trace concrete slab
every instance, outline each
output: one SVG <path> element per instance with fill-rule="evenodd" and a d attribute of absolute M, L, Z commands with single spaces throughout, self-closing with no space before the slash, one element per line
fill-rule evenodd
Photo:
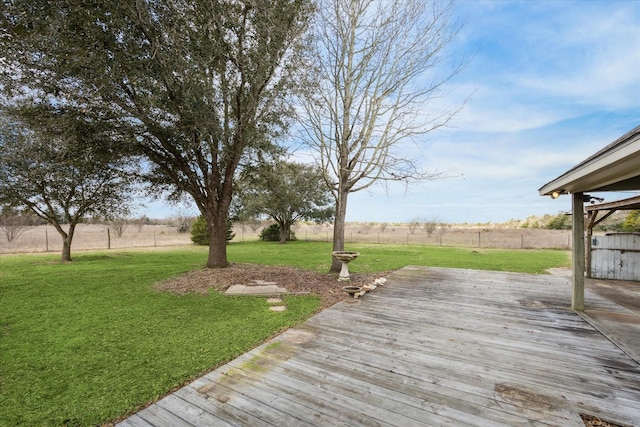
<path fill-rule="evenodd" d="M 264 286 L 246 286 L 244 294 L 261 295 L 267 294 L 269 295 L 273 294 L 277 292 L 277 286 L 275 285 L 268 285 Z"/>
<path fill-rule="evenodd" d="M 634 360 L 640 364 L 640 282 L 603 279 L 585 278 L 585 287 L 587 291 L 598 295 L 615 304 L 605 310 L 592 307 L 586 304 L 584 312 L 578 313 L 589 323 Z M 568 283 L 571 283 L 571 268 L 555 268 L 547 270 L 553 275 L 565 277 Z"/>
<path fill-rule="evenodd" d="M 271 282 L 263 280 L 254 280 L 252 284 L 249 285 L 251 286 L 260 285 L 264 286 L 265 285 L 275 285 L 278 283 L 276 282 Z"/>
<path fill-rule="evenodd" d="M 608 338 L 622 350 L 637 362 L 640 363 L 640 323 L 640 316 L 636 313 L 619 313 L 608 311 L 592 310 L 586 309 L 581 315 L 595 328 Z"/>
<path fill-rule="evenodd" d="M 276 285 L 254 285 L 250 286 L 237 284 L 229 287 L 225 293 L 227 295 L 269 295 L 286 294 L 287 292 L 286 288 L 280 287 Z"/>

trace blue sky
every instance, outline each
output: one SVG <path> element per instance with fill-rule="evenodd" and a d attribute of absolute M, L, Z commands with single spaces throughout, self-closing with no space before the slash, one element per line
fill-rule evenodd
<path fill-rule="evenodd" d="M 427 169 L 450 172 L 450 178 L 409 187 L 393 186 L 388 190 L 378 187 L 349 196 L 347 221 L 404 222 L 420 217 L 452 223 L 502 222 L 534 215 L 553 214 L 570 209 L 570 198 L 565 196 L 555 200 L 537 195 L 538 188 L 640 124 L 640 1 L 552 1 L 460 0 L 456 6 L 456 18 L 464 24 L 452 47 L 451 55 L 473 57 L 461 74 L 452 81 L 442 103 L 455 104 L 471 94 L 471 98 L 449 127 L 419 139 L 419 154 Z M 164 203 L 150 205 L 144 212 L 151 217 L 163 217 L 171 214 Z M 637 194 L 605 194 L 608 201 Z"/>
<path fill-rule="evenodd" d="M 451 83 L 449 99 L 462 99 L 467 93 L 473 96 L 449 127 L 424 139 L 421 150 L 428 168 L 451 172 L 454 177 L 409 188 L 406 192 L 400 187 L 388 193 L 381 189 L 350 196 L 347 221 L 405 222 L 416 217 L 436 218 L 449 223 L 502 222 L 534 215 L 553 214 L 570 209 L 570 198 L 565 196 L 555 200 L 538 196 L 538 189 L 617 138 L 640 124 L 640 1 L 498 1 L 464 0 L 457 3 L 456 12 L 463 25 L 454 46 L 458 54 L 475 55 L 462 73 Z M 604 194 L 608 201 L 636 194 Z"/>

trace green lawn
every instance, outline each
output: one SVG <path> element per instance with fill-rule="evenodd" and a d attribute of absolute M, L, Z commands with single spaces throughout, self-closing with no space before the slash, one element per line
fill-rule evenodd
<path fill-rule="evenodd" d="M 570 255 L 568 251 L 554 250 L 511 250 L 459 248 L 431 246 L 376 244 L 348 244 L 345 249 L 351 251 L 359 251 L 361 256 L 348 265 L 351 272 L 371 273 L 398 269 L 408 265 L 422 265 L 443 267 L 506 271 L 529 273 L 544 273 L 548 267 L 570 266 Z M 331 243 L 321 242 L 295 241 L 283 245 L 258 241 L 233 244 L 228 247 L 228 254 L 231 262 L 240 262 L 289 266 L 318 271 L 328 271 L 331 261 Z"/>
<path fill-rule="evenodd" d="M 318 310 L 319 300 L 313 296 L 287 297 L 287 311 L 278 313 L 269 310 L 264 297 L 227 297 L 213 293 L 206 296 L 161 294 L 151 288 L 155 282 L 203 266 L 206 259 L 206 247 L 158 251 L 122 251 L 75 253 L 74 263 L 62 264 L 57 261 L 58 255 L 22 255 L 0 256 L 0 426 L 89 426 L 115 419 L 165 394 L 171 389 L 259 344 L 284 328 L 302 321 Z M 410 264 L 533 272 L 541 272 L 548 267 L 569 265 L 568 254 L 562 251 L 510 251 L 380 245 L 351 245 L 346 249 L 360 251 L 363 255 L 350 265 L 353 272 L 374 272 L 395 269 Z M 329 269 L 329 243 L 299 242 L 283 245 L 261 242 L 230 244 L 228 251 L 230 261 L 292 266 L 320 271 Z"/>

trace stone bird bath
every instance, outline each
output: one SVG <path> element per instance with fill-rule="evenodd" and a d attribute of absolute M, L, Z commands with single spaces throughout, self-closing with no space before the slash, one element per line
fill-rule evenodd
<path fill-rule="evenodd" d="M 357 258 L 360 254 L 359 252 L 343 251 L 333 251 L 332 254 L 333 257 L 338 260 L 342 263 L 342 265 L 338 280 L 341 281 L 350 281 L 350 276 L 348 268 L 348 263 Z"/>

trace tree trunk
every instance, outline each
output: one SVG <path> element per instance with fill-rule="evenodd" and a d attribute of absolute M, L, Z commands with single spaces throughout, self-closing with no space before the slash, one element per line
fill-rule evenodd
<path fill-rule="evenodd" d="M 286 223 L 285 225 L 284 223 L 279 225 L 279 243 L 282 244 L 286 243 L 290 236 L 290 228 Z"/>
<path fill-rule="evenodd" d="M 61 257 L 61 261 L 64 262 L 70 262 L 72 261 L 71 256 L 71 243 L 70 239 L 64 237 L 63 241 L 63 245 Z"/>
<path fill-rule="evenodd" d="M 208 223 L 209 235 L 209 252 L 206 267 L 209 268 L 223 268 L 228 266 L 228 264 L 226 249 L 227 242 L 226 237 L 226 231 L 227 227 L 226 222 L 226 215 L 217 214 L 205 216 Z"/>
<path fill-rule="evenodd" d="M 64 233 L 64 232 L 61 228 L 57 228 L 63 239 L 63 245 L 61 257 L 62 262 L 72 262 L 71 253 L 71 246 L 76 224 L 72 222 L 69 226 L 69 230 L 68 233 Z"/>
<path fill-rule="evenodd" d="M 335 214 L 333 233 L 333 251 L 344 251 L 344 240 L 346 217 L 348 191 L 339 191 Z M 342 263 L 336 259 L 332 257 L 332 262 L 330 272 L 338 273 L 341 271 Z"/>

